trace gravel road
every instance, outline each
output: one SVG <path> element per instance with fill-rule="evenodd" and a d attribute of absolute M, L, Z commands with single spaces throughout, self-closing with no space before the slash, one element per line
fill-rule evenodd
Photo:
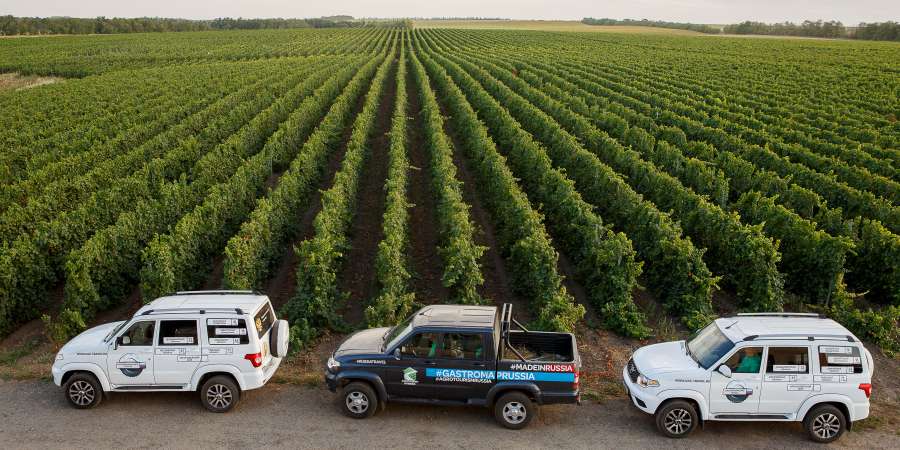
<path fill-rule="evenodd" d="M 69 407 L 58 389 L 52 383 L 40 381 L 0 381 L 0 448 L 247 448 L 278 447 L 301 448 L 610 448 L 726 448 L 730 450 L 742 448 L 827 448 L 809 442 L 798 424 L 777 424 L 713 423 L 684 440 L 668 440 L 656 434 L 651 418 L 631 407 L 624 399 L 585 403 L 581 406 L 546 406 L 528 429 L 515 432 L 497 426 L 486 408 L 436 408 L 420 406 L 391 405 L 372 419 L 359 421 L 343 417 L 334 404 L 334 396 L 323 388 L 271 384 L 261 390 L 248 393 L 240 405 L 231 413 L 220 415 L 205 412 L 195 395 L 179 393 L 117 394 L 107 399 L 95 410 L 79 411 Z M 900 449 L 900 435 L 874 431 L 857 431 L 846 434 L 835 447 Z"/>

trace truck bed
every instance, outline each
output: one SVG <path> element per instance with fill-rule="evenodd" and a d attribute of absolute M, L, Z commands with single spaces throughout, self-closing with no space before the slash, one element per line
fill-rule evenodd
<path fill-rule="evenodd" d="M 515 360 L 520 360 L 519 355 L 526 361 L 531 362 L 558 363 L 570 363 L 575 362 L 576 356 L 574 345 L 575 340 L 570 333 L 560 333 L 510 330 L 507 346 L 504 350 L 503 359 L 508 361 Z M 509 347 L 516 350 L 514 352 Z"/>

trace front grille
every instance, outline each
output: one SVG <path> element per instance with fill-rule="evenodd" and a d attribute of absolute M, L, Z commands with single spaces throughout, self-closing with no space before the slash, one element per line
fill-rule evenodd
<path fill-rule="evenodd" d="M 627 370 L 630 378 L 632 382 L 636 382 L 638 378 L 639 374 L 639 372 L 633 360 L 634 359 L 630 359 L 627 364 Z"/>

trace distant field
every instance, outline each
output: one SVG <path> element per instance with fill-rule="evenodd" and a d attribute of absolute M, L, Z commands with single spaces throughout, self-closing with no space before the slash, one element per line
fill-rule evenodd
<path fill-rule="evenodd" d="M 467 29 L 499 29 L 522 30 L 556 31 L 596 32 L 619 33 L 641 33 L 675 35 L 701 35 L 693 31 L 637 26 L 597 26 L 589 25 L 576 21 L 511 20 L 413 20 L 414 26 L 418 28 L 444 28 Z"/>

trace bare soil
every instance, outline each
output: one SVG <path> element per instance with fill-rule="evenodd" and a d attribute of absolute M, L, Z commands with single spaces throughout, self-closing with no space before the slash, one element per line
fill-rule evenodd
<path fill-rule="evenodd" d="M 342 269 L 338 275 L 338 282 L 347 294 L 347 301 L 343 309 L 344 320 L 352 326 L 363 324 L 365 307 L 377 293 L 375 262 L 378 246 L 384 235 L 382 224 L 386 198 L 384 189 L 388 170 L 388 155 L 392 117 L 396 95 L 396 63 L 392 63 L 378 106 L 374 134 L 368 138 L 369 154 L 361 175 L 356 210 L 350 230 L 350 249 L 346 253 Z"/>
<path fill-rule="evenodd" d="M 11 90 L 22 90 L 63 81 L 64 81 L 64 78 L 43 76 L 25 75 L 21 75 L 17 73 L 0 73 L 0 92 Z"/>

